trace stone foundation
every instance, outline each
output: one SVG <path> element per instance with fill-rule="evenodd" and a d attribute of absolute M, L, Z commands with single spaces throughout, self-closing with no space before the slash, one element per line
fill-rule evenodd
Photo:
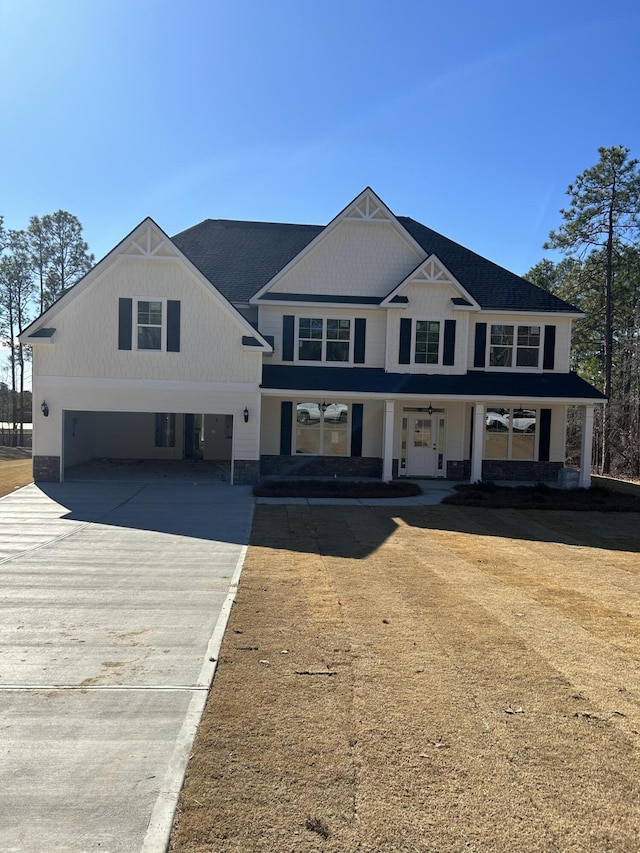
<path fill-rule="evenodd" d="M 248 485 L 257 483 L 260 478 L 260 462 L 257 460 L 234 460 L 233 465 L 233 481 L 234 485 Z"/>
<path fill-rule="evenodd" d="M 35 482 L 60 482 L 61 460 L 60 456 L 33 456 L 33 477 Z"/>
<path fill-rule="evenodd" d="M 382 477 L 382 458 L 322 456 L 288 456 L 262 455 L 260 469 L 261 476 L 304 477 Z"/>
<path fill-rule="evenodd" d="M 482 467 L 482 481 L 508 480 L 506 481 L 557 482 L 559 471 L 565 466 L 560 462 L 539 462 L 528 460 L 483 460 Z M 471 462 L 467 460 L 460 461 L 450 460 L 447 464 L 447 479 L 452 480 L 469 481 L 471 476 Z"/>

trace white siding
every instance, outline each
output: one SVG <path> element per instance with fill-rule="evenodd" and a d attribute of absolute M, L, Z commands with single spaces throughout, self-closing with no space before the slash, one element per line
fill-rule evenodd
<path fill-rule="evenodd" d="M 340 318 L 344 317 L 352 319 L 361 318 L 366 319 L 366 334 L 365 363 L 354 366 L 363 367 L 385 367 L 385 310 L 363 310 L 357 307 L 341 309 L 310 306 L 308 307 L 260 306 L 259 327 L 261 334 L 274 336 L 274 353 L 265 360 L 266 364 L 282 364 L 283 315 L 294 316 L 297 334 L 297 318 L 302 317 Z M 328 366 L 345 367 L 345 363 L 335 362 Z M 297 363 L 304 365 L 309 363 L 303 361 Z M 352 325 L 352 336 L 355 331 Z M 297 354 L 294 350 L 294 359 Z"/>
<path fill-rule="evenodd" d="M 278 281 L 271 292 L 385 296 L 405 278 L 426 255 L 421 255 L 402 237 L 391 223 L 342 221 L 333 231 L 328 234 Z"/>
<path fill-rule="evenodd" d="M 95 378 L 243 382 L 260 382 L 261 354 L 242 351 L 242 330 L 217 299 L 179 260 L 120 258 L 53 320 L 56 330 L 53 344 L 41 347 L 38 365 L 41 376 L 97 377 Z M 181 301 L 181 334 L 180 353 L 118 350 L 118 301 L 120 297 L 130 297 L 136 299 L 176 299 Z"/>
<path fill-rule="evenodd" d="M 451 298 L 457 295 L 454 290 L 446 285 L 416 282 L 408 286 L 402 293 L 410 299 L 406 309 L 388 309 L 388 342 L 387 370 L 394 372 L 416 373 L 461 374 L 466 373 L 469 320 L 469 313 L 452 309 Z M 402 318 L 417 320 L 440 320 L 440 339 L 444 340 L 444 320 L 448 319 L 456 321 L 455 365 L 408 365 L 399 363 L 400 322 Z"/>
<path fill-rule="evenodd" d="M 544 325 L 556 325 L 556 334 L 554 372 L 567 373 L 570 368 L 571 322 L 569 318 L 539 314 L 517 314 L 511 315 L 482 312 L 472 315 L 470 322 L 467 365 L 469 369 L 474 369 L 475 323 L 487 323 L 487 341 L 489 341 L 491 324 L 504 324 L 537 325 L 541 326 L 541 349 L 544 342 Z"/>

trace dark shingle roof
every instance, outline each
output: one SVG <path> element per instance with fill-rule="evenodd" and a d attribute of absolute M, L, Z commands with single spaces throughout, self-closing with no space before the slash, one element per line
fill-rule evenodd
<path fill-rule="evenodd" d="M 264 364 L 261 388 L 270 389 L 300 390 L 324 392 L 332 391 L 395 394 L 401 393 L 426 397 L 441 395 L 458 395 L 462 397 L 502 399 L 512 397 L 520 399 L 549 398 L 603 400 L 605 396 L 575 373 L 531 373 L 471 371 L 461 375 L 386 373 L 383 368 L 329 367 L 315 367 Z"/>
<path fill-rule="evenodd" d="M 486 310 L 542 311 L 579 312 L 578 309 L 516 275 L 416 221 L 408 217 L 399 216 L 397 219 L 428 254 L 434 253 L 467 291 L 473 296 L 481 307 Z"/>
<path fill-rule="evenodd" d="M 246 302 L 309 243 L 325 226 L 320 226 L 207 219 L 195 226 L 171 238 L 174 243 L 229 301 L 239 303 Z"/>
<path fill-rule="evenodd" d="M 282 269 L 323 230 L 323 226 L 208 219 L 173 237 L 173 242 L 226 298 L 235 303 L 245 303 L 277 273 Z M 435 253 L 461 284 L 485 310 L 492 310 L 577 312 L 576 308 L 455 242 L 408 217 L 397 217 L 404 228 L 428 254 Z"/>

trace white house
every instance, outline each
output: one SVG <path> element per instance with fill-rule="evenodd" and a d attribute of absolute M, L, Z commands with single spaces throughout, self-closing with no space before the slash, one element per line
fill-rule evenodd
<path fill-rule="evenodd" d="M 583 407 L 581 486 L 589 485 L 594 406 L 604 401 L 602 394 L 569 370 L 571 321 L 582 316 L 577 309 L 410 218 L 395 216 L 368 187 L 326 226 L 207 220 L 171 238 L 147 217 L 88 274 L 25 330 L 20 341 L 33 346 L 34 470 L 35 481 L 62 480 L 67 469 L 90 459 L 180 459 L 191 455 L 230 463 L 232 483 L 251 482 L 266 474 L 401 477 L 427 476 L 454 479 L 550 479 L 564 466 L 567 406 Z"/>

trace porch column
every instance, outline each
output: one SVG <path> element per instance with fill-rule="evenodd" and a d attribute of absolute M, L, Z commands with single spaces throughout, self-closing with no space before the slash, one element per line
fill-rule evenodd
<path fill-rule="evenodd" d="M 384 417 L 383 457 L 383 472 L 382 479 L 386 482 L 390 482 L 392 478 L 393 448 L 393 440 L 395 408 L 395 402 L 392 400 L 385 400 Z"/>
<path fill-rule="evenodd" d="M 482 482 L 482 467 L 484 444 L 485 420 L 485 407 L 484 403 L 476 403 L 474 405 L 473 435 L 471 469 L 471 475 L 470 479 L 471 483 Z"/>
<path fill-rule="evenodd" d="M 585 405 L 582 409 L 582 428 L 579 483 L 578 484 L 579 488 L 589 488 L 591 484 L 591 475 L 592 453 L 593 437 L 594 415 L 594 405 Z"/>

